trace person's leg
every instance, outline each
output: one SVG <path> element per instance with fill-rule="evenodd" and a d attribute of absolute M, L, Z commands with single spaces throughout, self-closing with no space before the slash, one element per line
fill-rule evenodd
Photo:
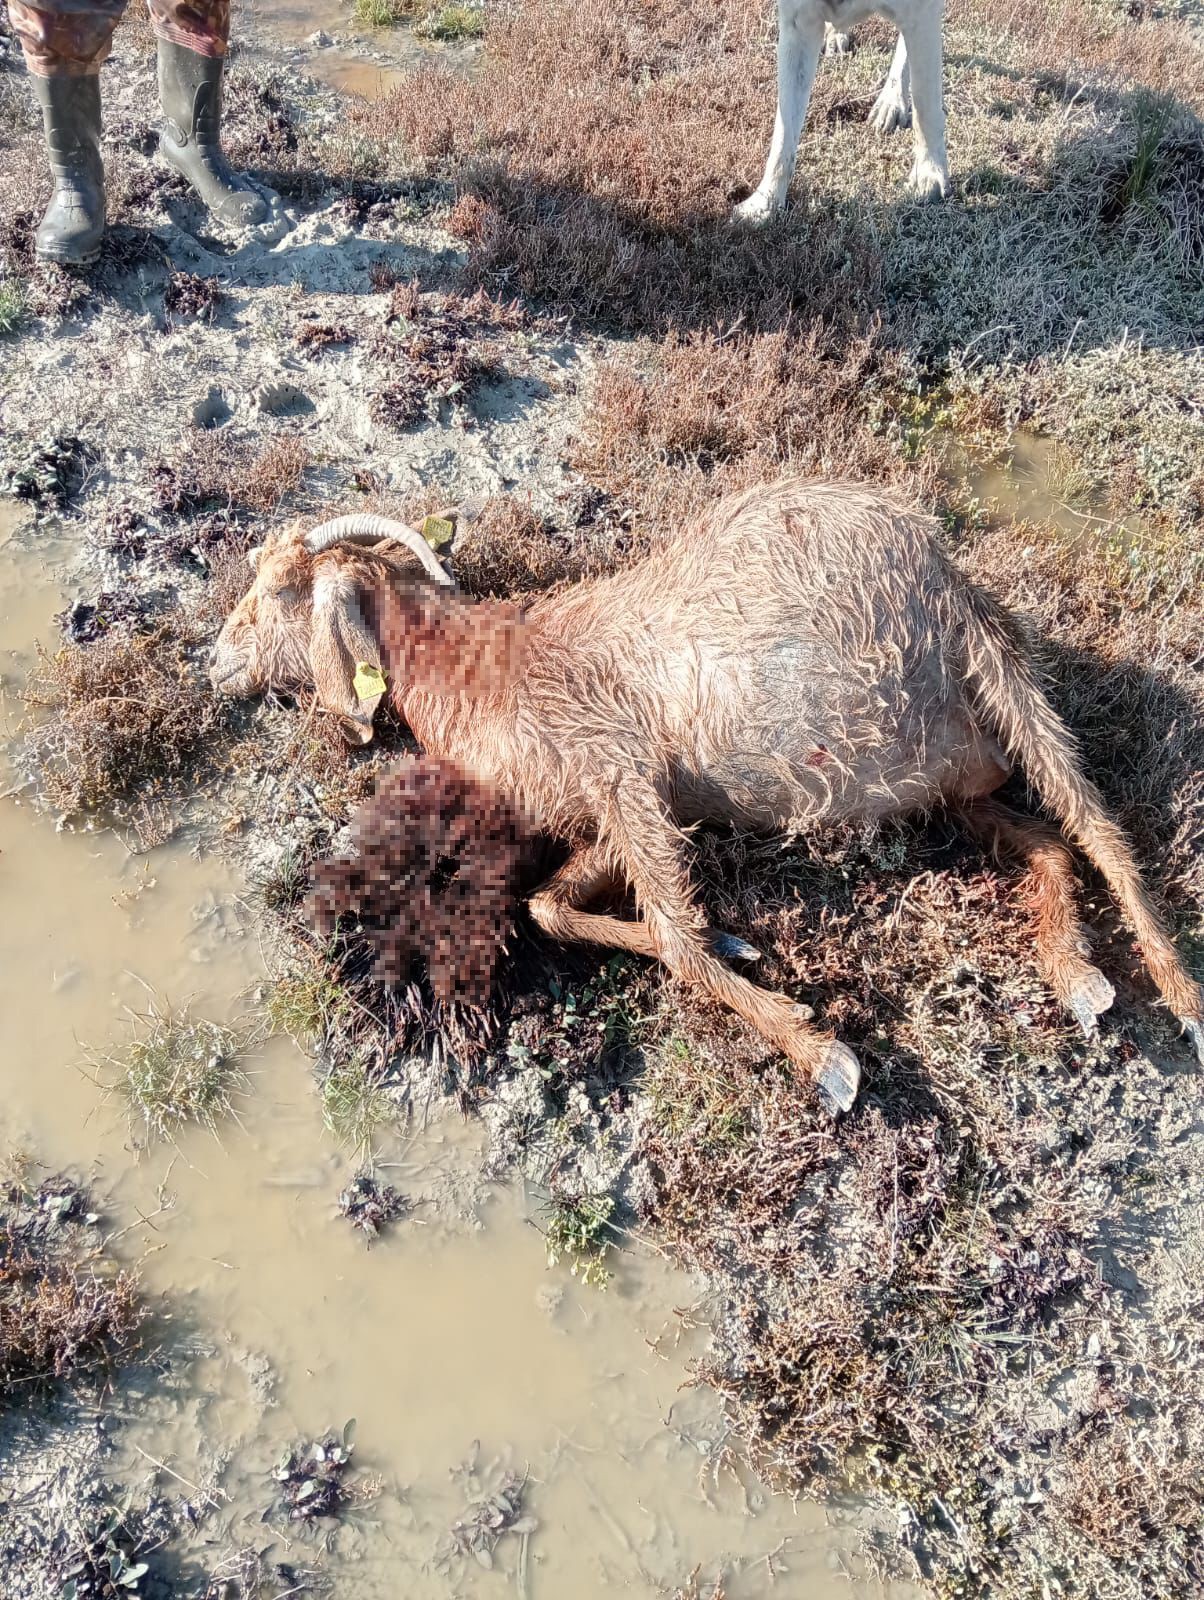
<path fill-rule="evenodd" d="M 91 263 L 99 253 L 105 220 L 102 162 L 100 152 L 101 113 L 99 71 L 110 50 L 113 35 L 127 0 L 44 0 L 38 7 L 21 0 L 10 0 L 10 19 L 22 45 L 33 91 L 42 113 L 48 159 L 54 181 L 54 192 L 36 235 L 35 248 L 38 259 L 76 267 Z"/>
<path fill-rule="evenodd" d="M 230 168 L 220 145 L 222 81 L 229 34 L 230 0 L 147 0 L 158 47 L 158 70 L 161 105 L 165 121 L 158 145 L 163 156 L 189 183 L 208 209 L 223 221 L 245 226 L 264 222 L 270 206 L 263 196 Z"/>

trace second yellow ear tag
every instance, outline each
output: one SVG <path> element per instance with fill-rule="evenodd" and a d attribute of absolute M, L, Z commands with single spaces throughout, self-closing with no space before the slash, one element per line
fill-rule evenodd
<path fill-rule="evenodd" d="M 384 695 L 386 688 L 386 680 L 380 668 L 369 663 L 359 662 L 356 666 L 353 682 L 354 691 L 358 699 L 362 702 Z"/>
<path fill-rule="evenodd" d="M 448 519 L 430 515 L 424 519 L 421 529 L 422 536 L 431 547 L 438 550 L 451 541 L 455 532 L 454 523 Z"/>

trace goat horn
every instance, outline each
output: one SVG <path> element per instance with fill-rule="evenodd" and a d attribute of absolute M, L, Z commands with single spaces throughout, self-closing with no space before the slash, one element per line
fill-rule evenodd
<path fill-rule="evenodd" d="M 312 554 L 318 554 L 337 544 L 374 544 L 384 540 L 396 542 L 411 550 L 418 558 L 429 576 L 443 586 L 452 586 L 452 581 L 421 533 L 407 524 L 375 514 L 362 513 L 341 516 L 323 523 L 309 532 L 305 538 L 306 549 Z"/>

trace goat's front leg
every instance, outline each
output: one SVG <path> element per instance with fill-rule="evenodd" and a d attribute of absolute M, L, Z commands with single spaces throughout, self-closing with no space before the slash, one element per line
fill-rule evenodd
<path fill-rule="evenodd" d="M 910 70 L 908 62 L 905 37 L 900 33 L 886 83 L 875 101 L 868 120 L 877 131 L 886 134 L 910 126 L 912 119 Z"/>
<path fill-rule="evenodd" d="M 528 907 L 534 921 L 548 936 L 564 941 L 594 943 L 604 947 L 617 948 L 658 960 L 662 955 L 646 923 L 585 910 L 590 902 L 621 887 L 611 854 L 597 845 L 578 850 L 529 900 Z M 753 961 L 760 959 L 760 950 L 733 935 L 704 927 L 703 937 L 715 955 L 734 960 Z"/>
<path fill-rule="evenodd" d="M 695 903 L 685 857 L 686 841 L 656 785 L 649 779 L 623 778 L 615 786 L 604 831 L 614 855 L 621 860 L 637 897 L 637 904 L 659 958 L 678 979 L 700 988 L 741 1016 L 779 1050 L 815 1085 L 826 1108 L 834 1114 L 851 1108 L 861 1079 L 856 1056 L 831 1036 L 807 1024 L 808 1013 L 783 994 L 761 989 L 733 972 L 717 958 L 709 941 L 701 910 Z"/>
<path fill-rule="evenodd" d="M 796 161 L 797 149 L 808 106 L 824 36 L 822 21 L 812 0 L 779 0 L 779 31 L 777 51 L 778 99 L 773 136 L 764 173 L 758 189 L 735 209 L 734 219 L 745 224 L 761 224 L 783 206 Z"/>
<path fill-rule="evenodd" d="M 942 200 L 950 191 L 945 138 L 945 116 L 943 98 L 943 48 L 942 35 L 943 5 L 935 0 L 925 4 L 918 0 L 904 16 L 903 35 L 907 59 L 910 65 L 915 154 L 907 187 L 922 201 Z"/>

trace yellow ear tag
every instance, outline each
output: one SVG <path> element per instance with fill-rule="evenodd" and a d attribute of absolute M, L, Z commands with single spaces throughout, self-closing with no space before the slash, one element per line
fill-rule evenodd
<path fill-rule="evenodd" d="M 454 524 L 450 520 L 432 515 L 424 519 L 421 529 L 422 538 L 433 548 L 437 550 L 451 541 L 455 532 Z"/>
<path fill-rule="evenodd" d="M 359 661 L 356 666 L 353 682 L 355 694 L 361 702 L 376 698 L 384 694 L 386 689 L 386 680 L 379 667 Z"/>

